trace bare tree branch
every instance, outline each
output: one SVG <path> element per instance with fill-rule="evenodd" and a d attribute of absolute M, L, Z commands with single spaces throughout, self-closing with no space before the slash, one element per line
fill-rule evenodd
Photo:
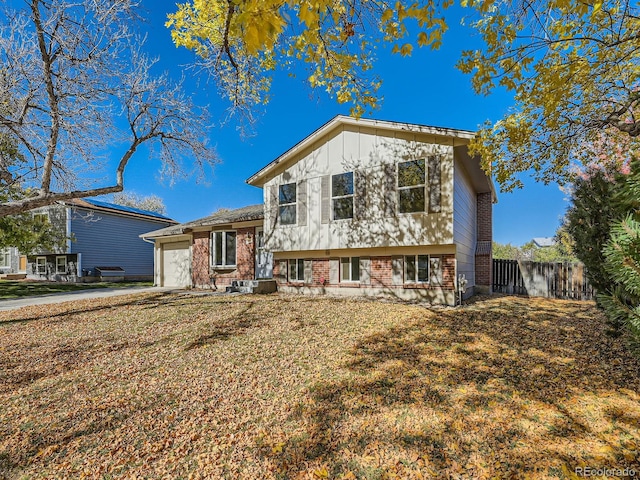
<path fill-rule="evenodd" d="M 161 171 L 175 176 L 184 174 L 194 164 L 200 171 L 217 161 L 216 153 L 206 144 L 210 123 L 206 109 L 198 107 L 183 90 L 181 81 L 175 83 L 167 74 L 151 75 L 155 61 L 144 54 L 144 39 L 134 35 L 135 12 L 140 8 L 140 0 L 114 0 L 107 2 L 88 0 L 29 0 L 23 4 L 6 5 L 0 19 L 0 136 L 5 135 L 16 141 L 24 161 L 4 166 L 3 176 L 18 179 L 25 194 L 0 204 L 0 217 L 43 206 L 55 201 L 122 191 L 126 169 L 144 143 L 149 146 L 151 154 L 161 162 Z"/>

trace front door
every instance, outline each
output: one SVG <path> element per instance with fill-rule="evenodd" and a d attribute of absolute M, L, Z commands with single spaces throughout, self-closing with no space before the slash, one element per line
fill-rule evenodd
<path fill-rule="evenodd" d="M 265 244 L 265 240 L 263 228 L 259 227 L 256 230 L 256 279 L 270 279 L 273 275 L 273 254 L 267 251 Z"/>
<path fill-rule="evenodd" d="M 26 272 L 27 266 L 27 256 L 23 255 L 22 254 L 19 258 L 19 267 L 18 271 L 23 273 Z"/>

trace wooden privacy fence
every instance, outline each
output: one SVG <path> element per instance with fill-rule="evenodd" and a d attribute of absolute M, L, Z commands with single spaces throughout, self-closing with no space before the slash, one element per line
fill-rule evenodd
<path fill-rule="evenodd" d="M 595 291 L 588 281 L 584 265 L 580 263 L 538 262 L 518 260 L 511 260 L 493 259 L 493 292 L 566 299 L 589 300 L 594 298 Z"/>

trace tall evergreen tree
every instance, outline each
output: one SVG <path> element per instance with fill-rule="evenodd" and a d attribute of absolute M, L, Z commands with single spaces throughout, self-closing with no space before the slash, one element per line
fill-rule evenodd
<path fill-rule="evenodd" d="M 612 283 L 611 277 L 604 268 L 604 261 L 603 248 L 610 238 L 610 232 L 612 223 L 623 215 L 618 206 L 614 203 L 613 198 L 616 187 L 616 171 L 590 168 L 574 182 L 573 190 L 571 196 L 571 206 L 568 210 L 563 225 L 574 240 L 573 252 L 586 266 L 591 284 L 599 291 L 606 291 Z"/>
<path fill-rule="evenodd" d="M 611 321 L 625 326 L 631 334 L 633 343 L 636 349 L 640 349 L 640 161 L 636 160 L 632 164 L 631 173 L 625 177 L 620 189 L 614 196 L 614 203 L 617 209 L 626 212 L 626 216 L 612 225 L 609 239 L 603 250 L 604 262 L 604 269 L 610 277 L 613 283 L 609 289 L 598 296 L 599 301 Z"/>

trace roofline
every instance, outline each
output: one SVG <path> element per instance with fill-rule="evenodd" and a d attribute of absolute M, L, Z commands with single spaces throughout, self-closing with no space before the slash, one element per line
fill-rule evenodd
<path fill-rule="evenodd" d="M 127 211 L 118 209 L 95 205 L 89 202 L 85 202 L 87 205 L 76 203 L 72 200 L 85 200 L 81 198 L 79 199 L 75 199 L 68 201 L 61 201 L 60 204 L 77 208 L 81 208 L 89 210 L 94 210 L 117 215 L 121 215 L 134 218 L 144 219 L 157 222 L 177 225 L 181 223 L 168 217 L 160 216 L 148 215 L 141 213 Z"/>
<path fill-rule="evenodd" d="M 254 223 L 264 222 L 264 204 L 257 204 L 238 208 L 230 211 L 230 213 L 244 209 L 261 207 L 262 211 L 261 214 L 250 218 L 232 219 L 225 218 L 212 220 L 212 223 L 205 222 L 204 225 L 202 222 L 215 216 L 216 214 L 211 215 L 187 222 L 178 223 L 139 235 L 142 238 L 164 238 L 183 235 L 191 233 L 195 231 L 207 231 L 222 226 L 229 225 L 236 226 L 233 228 L 242 228 L 239 226 L 250 226 Z M 158 233 L 170 229 L 179 229 L 178 231 L 170 233 Z"/>
<path fill-rule="evenodd" d="M 365 119 L 361 118 L 357 119 L 353 117 L 341 115 L 337 115 L 331 119 L 264 167 L 247 179 L 245 183 L 255 186 L 260 186 L 256 182 L 278 166 L 277 165 L 289 159 L 302 150 L 308 147 L 316 138 L 324 135 L 339 125 L 363 126 L 373 128 L 378 128 L 397 131 L 407 131 L 401 127 L 411 127 L 411 131 L 415 133 L 427 134 L 458 138 L 466 140 L 472 140 L 475 136 L 475 132 L 471 131 L 442 127 L 437 127 L 405 122 L 396 122 L 383 120 Z"/>
<path fill-rule="evenodd" d="M 163 229 L 141 234 L 137 237 L 144 239 L 153 239 L 164 238 L 177 237 L 187 235 L 191 233 L 188 228 L 187 229 L 183 229 L 179 232 L 165 235 L 159 234 L 161 235 L 149 235 Z"/>

